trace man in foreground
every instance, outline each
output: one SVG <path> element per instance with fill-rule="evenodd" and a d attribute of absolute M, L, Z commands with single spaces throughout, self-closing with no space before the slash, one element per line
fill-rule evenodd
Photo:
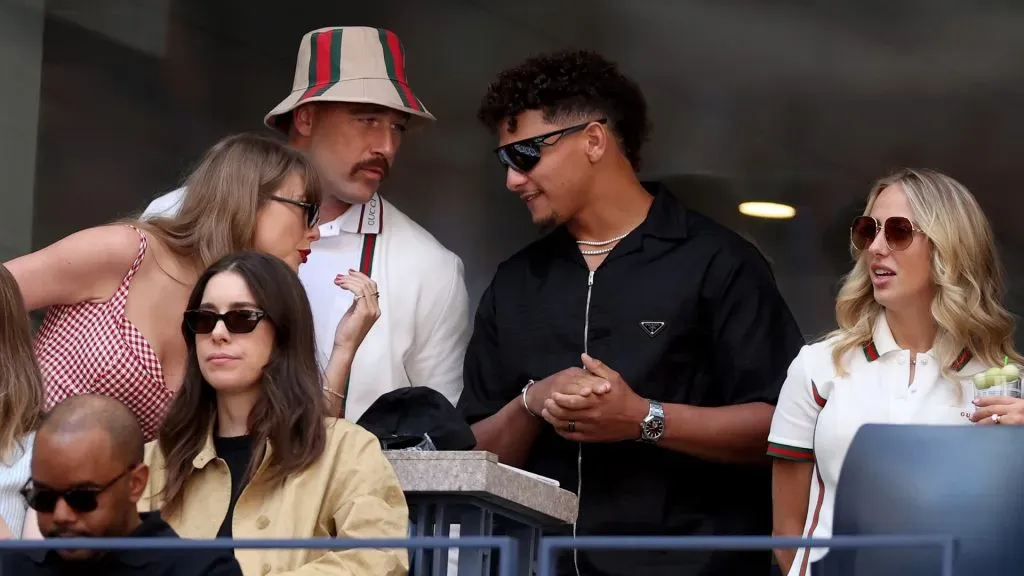
<path fill-rule="evenodd" d="M 506 166 L 506 187 L 524 201 L 535 224 L 552 232 L 501 264 L 481 301 L 466 358 L 461 409 L 473 426 L 479 449 L 497 453 L 502 461 L 557 480 L 579 496 L 577 535 L 768 535 L 771 531 L 770 474 L 763 455 L 774 406 L 789 363 L 804 342 L 761 253 L 737 234 L 685 208 L 661 185 L 642 186 L 636 175 L 648 129 L 645 100 L 638 87 L 601 56 L 588 52 L 569 52 L 533 58 L 500 74 L 483 99 L 478 117 L 499 135 L 498 159 Z M 559 574 L 634 576 L 769 574 L 771 559 L 768 552 L 577 551 L 559 561 Z"/>
<path fill-rule="evenodd" d="M 39 528 L 45 538 L 91 537 L 176 538 L 178 534 L 161 519 L 159 512 L 139 514 L 136 507 L 146 485 L 149 470 L 143 463 L 143 436 L 133 413 L 118 401 L 106 396 L 80 395 L 65 400 L 49 413 L 37 434 L 31 464 L 31 477 L 23 492 L 28 503 L 37 513 Z M 5 554 L 0 562 L 2 576 L 38 576 L 79 574 L 93 576 L 241 576 L 241 570 L 230 549 L 217 551 L 201 550 L 136 549 L 113 551 L 89 550 L 21 551 Z"/>
<path fill-rule="evenodd" d="M 378 285 L 381 316 L 365 338 L 354 359 L 348 384 L 327 393 L 342 402 L 344 417 L 355 422 L 378 397 L 395 389 L 422 385 L 438 390 L 454 404 L 462 391 L 462 363 L 470 332 L 468 301 L 462 259 L 442 246 L 433 236 L 377 194 L 379 185 L 388 177 L 407 129 L 435 121 L 407 84 L 404 47 L 392 31 L 365 27 L 330 27 L 309 32 L 301 41 L 292 92 L 264 118 L 267 126 L 286 134 L 291 145 L 308 153 L 319 169 L 325 188 L 320 214 L 320 236 L 298 273 L 310 299 L 321 366 L 325 367 L 331 355 L 337 324 L 352 305 L 353 294 L 334 285 L 335 277 L 355 269 L 371 277 Z M 174 216 L 185 191 L 181 188 L 152 201 L 142 217 Z"/>

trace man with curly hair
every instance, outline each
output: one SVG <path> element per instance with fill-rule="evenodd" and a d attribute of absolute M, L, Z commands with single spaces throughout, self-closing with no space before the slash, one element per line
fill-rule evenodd
<path fill-rule="evenodd" d="M 645 100 L 638 86 L 600 55 L 582 50 L 535 57 L 500 74 L 483 99 L 478 116 L 499 138 L 498 158 L 506 168 L 506 187 L 524 201 L 535 225 L 551 232 L 502 263 L 481 300 L 465 363 L 461 408 L 478 438 L 478 449 L 495 452 L 503 462 L 555 479 L 579 495 L 578 519 L 572 530 L 577 535 L 763 535 L 771 532 L 770 472 L 764 457 L 771 418 L 788 366 L 805 342 L 762 254 L 741 236 L 685 208 L 662 185 L 641 183 L 637 175 L 649 129 Z M 559 560 L 559 574 L 632 576 L 769 574 L 770 552 L 635 551 L 579 551 Z"/>

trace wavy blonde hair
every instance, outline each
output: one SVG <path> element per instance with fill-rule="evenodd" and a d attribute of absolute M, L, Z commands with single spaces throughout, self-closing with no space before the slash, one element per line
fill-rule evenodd
<path fill-rule="evenodd" d="M 16 454 L 14 449 L 27 434 L 35 430 L 40 423 L 44 408 L 45 392 L 43 381 L 34 354 L 29 319 L 18 284 L 6 267 L 0 264 L 0 462 L 9 465 Z"/>
<path fill-rule="evenodd" d="M 931 274 L 936 290 L 930 312 L 938 327 L 935 352 L 946 378 L 953 381 L 957 378 L 950 368 L 965 347 L 987 365 L 1001 365 L 1005 358 L 1018 363 L 1023 360 L 1013 347 L 1014 317 L 1000 304 L 1004 293 L 1004 271 L 1000 262 L 990 224 L 972 194 L 956 180 L 936 171 L 905 168 L 876 182 L 868 197 L 864 215 L 869 215 L 878 195 L 887 187 L 897 184 L 901 186 L 910 205 L 914 221 L 931 243 Z M 872 339 L 874 324 L 883 307 L 874 299 L 867 257 L 862 258 L 851 242 L 851 252 L 856 261 L 853 269 L 844 279 L 835 304 L 838 329 L 827 336 L 835 339 L 831 358 L 838 374 L 847 375 L 843 359 L 853 349 L 867 345 Z"/>
<path fill-rule="evenodd" d="M 242 133 L 224 138 L 211 147 L 185 182 L 186 191 L 179 212 L 174 217 L 156 217 L 141 222 L 134 220 L 126 221 L 158 237 L 177 255 L 197 260 L 204 269 L 228 254 L 253 248 L 259 210 L 293 173 L 299 175 L 305 185 L 305 202 L 319 204 L 321 200 L 321 177 L 306 154 L 273 137 L 254 133 Z"/>

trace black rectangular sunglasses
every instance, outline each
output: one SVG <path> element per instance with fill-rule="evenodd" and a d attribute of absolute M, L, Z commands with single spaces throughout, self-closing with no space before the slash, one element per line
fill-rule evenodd
<path fill-rule="evenodd" d="M 262 319 L 266 318 L 266 313 L 260 310 L 231 310 L 224 313 L 218 313 L 211 310 L 200 310 L 189 310 L 184 313 L 184 321 L 188 328 L 196 334 L 209 334 L 214 330 L 218 322 L 223 321 L 227 330 L 231 333 L 238 334 L 251 333 Z"/>
<path fill-rule="evenodd" d="M 592 123 L 606 124 L 608 120 L 603 118 L 595 121 L 590 121 L 507 144 L 497 148 L 495 152 L 503 165 L 524 174 L 533 169 L 541 161 L 541 148 L 556 145 L 562 136 L 581 131 Z M 555 136 L 559 138 L 548 141 Z"/>
<path fill-rule="evenodd" d="M 118 481 L 138 467 L 138 463 L 129 467 L 105 485 L 99 486 L 76 487 L 65 490 L 57 490 L 46 487 L 35 486 L 30 479 L 20 491 L 29 507 L 38 512 L 46 514 L 53 513 L 56 508 L 58 501 L 62 500 L 73 510 L 77 513 L 88 513 L 94 511 L 98 506 L 98 497 Z"/>
<path fill-rule="evenodd" d="M 316 204 L 305 202 L 295 200 L 271 194 L 270 199 L 281 202 L 290 204 L 301 207 L 305 212 L 307 227 L 311 229 L 319 224 L 319 216 L 320 206 Z"/>

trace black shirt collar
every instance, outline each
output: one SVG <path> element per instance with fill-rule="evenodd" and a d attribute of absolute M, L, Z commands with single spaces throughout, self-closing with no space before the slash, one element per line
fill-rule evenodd
<path fill-rule="evenodd" d="M 127 536 L 131 538 L 140 537 L 178 537 L 173 529 L 163 520 L 158 511 L 139 513 L 141 524 Z M 136 567 L 142 567 L 153 560 L 151 551 L 143 549 L 135 549 L 133 550 L 121 550 L 108 552 L 95 561 L 103 564 L 120 563 Z M 39 564 L 50 562 L 66 562 L 53 550 L 44 550 L 37 549 L 27 551 L 26 554 L 35 562 Z"/>
<path fill-rule="evenodd" d="M 622 241 L 617 253 L 629 252 L 641 248 L 644 237 L 651 237 L 673 241 L 681 241 L 688 237 L 686 210 L 681 203 L 663 183 L 655 181 L 641 183 L 653 197 L 653 201 L 646 217 L 636 230 Z M 563 224 L 551 236 L 559 250 L 575 259 L 581 259 L 576 244 L 576 240 Z"/>
<path fill-rule="evenodd" d="M 643 183 L 644 188 L 655 197 L 647 217 L 639 229 L 643 234 L 670 240 L 684 240 L 688 235 L 688 230 L 686 222 L 686 211 L 682 204 L 670 190 L 660 182 L 653 181 Z"/>

